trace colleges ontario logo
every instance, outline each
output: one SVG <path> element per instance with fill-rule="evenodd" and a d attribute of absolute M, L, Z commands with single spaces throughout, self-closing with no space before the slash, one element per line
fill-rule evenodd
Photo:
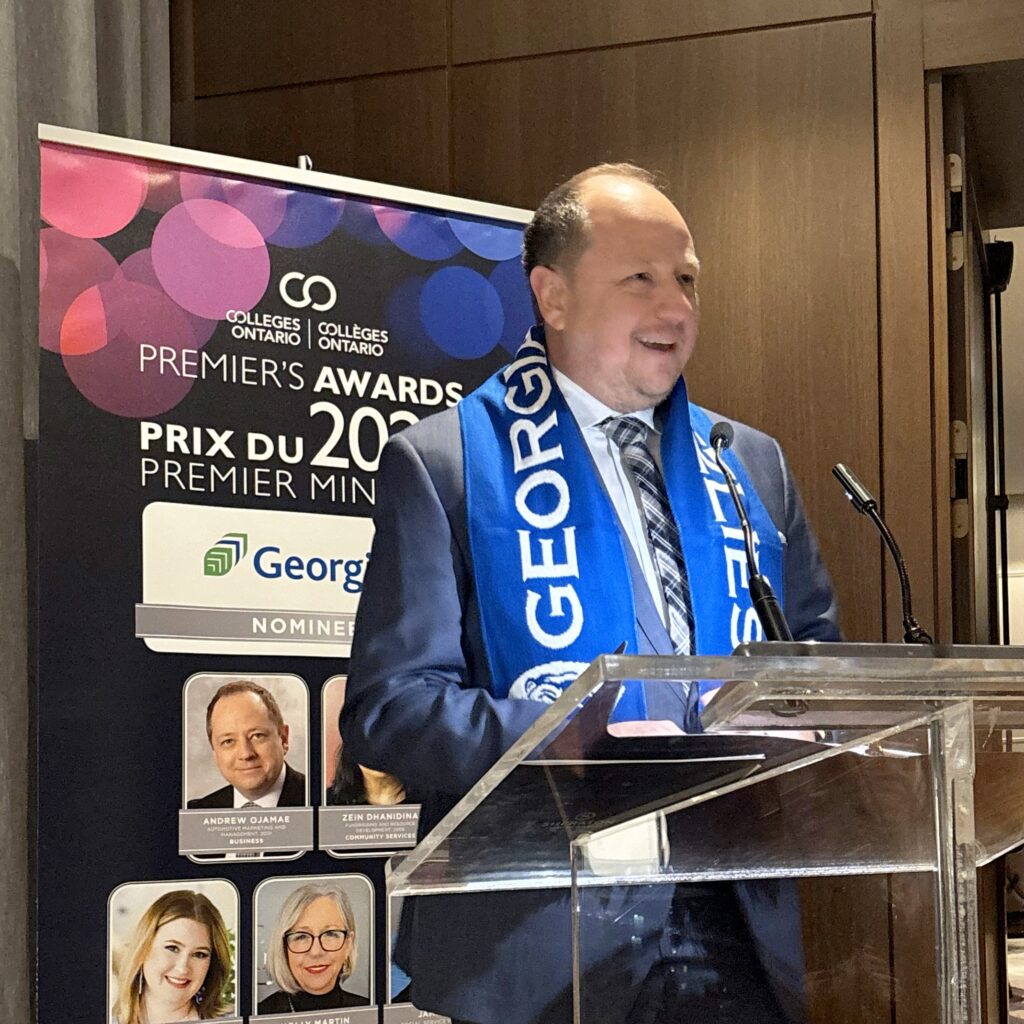
<path fill-rule="evenodd" d="M 203 572 L 205 576 L 221 577 L 231 571 L 246 555 L 248 548 L 248 535 L 244 533 L 227 533 L 212 547 L 205 552 L 203 563 Z"/>

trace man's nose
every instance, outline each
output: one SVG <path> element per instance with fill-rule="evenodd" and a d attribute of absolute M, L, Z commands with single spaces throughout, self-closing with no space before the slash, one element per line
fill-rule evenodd
<path fill-rule="evenodd" d="M 248 760 L 256 756 L 256 751 L 254 746 L 249 739 L 244 739 L 240 746 L 240 756 L 244 759 Z"/>
<path fill-rule="evenodd" d="M 687 321 L 693 316 L 695 308 L 695 299 L 693 293 L 681 284 L 676 283 L 662 288 L 659 295 L 659 314 L 668 323 L 679 324 Z"/>

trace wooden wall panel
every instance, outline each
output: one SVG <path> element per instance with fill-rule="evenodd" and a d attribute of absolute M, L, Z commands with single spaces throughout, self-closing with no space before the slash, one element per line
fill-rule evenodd
<path fill-rule="evenodd" d="M 170 80 L 171 104 L 171 142 L 175 145 L 188 148 L 194 148 L 195 52 L 194 41 L 193 6 L 191 0 L 172 0 L 169 11 Z"/>
<path fill-rule="evenodd" d="M 195 147 L 209 151 L 292 165 L 300 154 L 310 154 L 316 170 L 442 192 L 449 191 L 448 170 L 445 71 L 424 71 L 334 83 L 202 99 L 195 102 Z"/>
<path fill-rule="evenodd" d="M 1022 120 L 1021 103 L 1024 96 L 1024 60 L 1015 63 L 987 66 L 981 71 L 962 75 L 977 164 L 981 172 L 977 184 L 981 219 L 985 229 L 1013 228 L 1024 224 L 1024 191 L 1021 187 L 1021 172 L 1024 167 L 1024 134 L 1018 129 Z M 1024 21 L 1020 32 L 1024 38 Z"/>
<path fill-rule="evenodd" d="M 202 96 L 442 65 L 446 62 L 446 0 L 298 0 L 175 0 L 176 6 L 186 3 L 193 8 L 196 96 Z"/>
<path fill-rule="evenodd" d="M 879 637 L 880 559 L 869 525 L 857 519 L 829 472 L 835 461 L 850 463 L 873 489 L 879 484 L 874 137 L 870 19 L 861 19 L 461 68 L 453 70 L 453 192 L 531 208 L 555 182 L 590 164 L 605 159 L 633 159 L 667 174 L 671 193 L 689 219 L 704 266 L 702 339 L 688 376 L 695 399 L 733 414 L 781 438 L 794 467 L 840 592 L 845 630 L 853 638 Z"/>
<path fill-rule="evenodd" d="M 950 68 L 994 62 L 1024 59 L 1024 5 L 1018 0 L 924 0 L 924 68 L 929 69 Z"/>
<path fill-rule="evenodd" d="M 811 877 L 799 880 L 805 966 L 805 996 L 807 1004 L 807 1024 L 862 1024 L 891 1020 L 890 964 L 889 879 L 884 875 Z M 919 1024 L 918 1019 L 908 1023 L 901 1020 L 898 1024 Z"/>
<path fill-rule="evenodd" d="M 670 38 L 677 38 L 870 12 L 872 0 L 679 0 L 542 0 L 452 0 L 452 46 L 454 63 L 462 63 Z"/>
<path fill-rule="evenodd" d="M 898 873 L 889 877 L 891 908 L 890 916 L 891 968 L 894 974 L 892 993 L 893 1009 L 891 1019 L 887 1014 L 881 1018 L 896 1024 L 936 1024 L 941 1018 L 938 999 L 940 989 L 936 919 L 937 886 L 935 873 Z"/>
<path fill-rule="evenodd" d="M 935 591 L 936 539 L 928 506 L 934 487 L 934 459 L 925 455 L 934 450 L 932 403 L 932 361 L 929 256 L 925 85 L 921 62 L 921 0 L 880 0 L 876 23 L 876 69 L 879 109 L 878 122 L 880 334 L 881 343 L 883 512 L 895 532 L 913 581 L 917 582 L 914 613 L 930 633 L 935 622 Z M 902 640 L 899 582 L 890 560 L 886 559 L 887 640 Z"/>

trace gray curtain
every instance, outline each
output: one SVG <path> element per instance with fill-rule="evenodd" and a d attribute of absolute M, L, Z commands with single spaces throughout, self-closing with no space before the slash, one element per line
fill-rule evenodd
<path fill-rule="evenodd" d="M 28 1020 L 31 1005 L 30 960 L 29 793 L 30 751 L 26 525 L 24 458 L 27 443 L 37 438 L 38 163 L 36 133 L 39 122 L 160 142 L 169 140 L 170 113 L 168 4 L 163 0 L 0 0 L 0 824 L 0 918 L 8 939 L 0 965 L 0 1021 Z"/>

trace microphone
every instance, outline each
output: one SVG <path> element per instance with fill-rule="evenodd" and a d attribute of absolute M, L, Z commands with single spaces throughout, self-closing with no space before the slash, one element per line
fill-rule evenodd
<path fill-rule="evenodd" d="M 881 534 L 894 560 L 900 583 L 904 634 L 904 643 L 933 644 L 934 640 L 917 622 L 912 613 L 911 594 L 909 578 L 899 547 L 877 510 L 877 502 L 852 471 L 840 462 L 833 467 L 832 473 L 840 483 L 857 512 L 869 517 Z"/>
<path fill-rule="evenodd" d="M 733 425 L 720 420 L 711 428 L 710 441 L 717 464 L 724 476 L 743 531 L 748 571 L 748 585 L 753 607 L 758 617 L 766 639 L 772 641 L 793 641 L 793 637 L 778 601 L 767 579 L 759 573 L 754 553 L 753 533 L 732 472 L 722 459 L 722 452 L 731 446 L 734 436 Z"/>

